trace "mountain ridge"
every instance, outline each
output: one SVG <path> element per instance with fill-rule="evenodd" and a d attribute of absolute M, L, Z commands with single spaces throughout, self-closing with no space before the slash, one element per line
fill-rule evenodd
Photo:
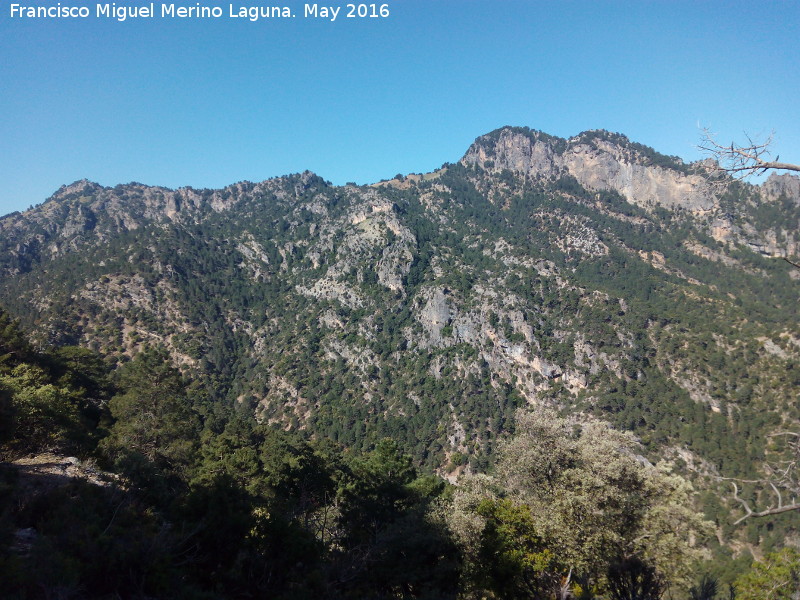
<path fill-rule="evenodd" d="M 800 254 L 800 247 L 791 240 L 781 248 L 780 239 L 787 237 L 787 230 L 776 229 L 761 233 L 749 223 L 734 223 L 728 206 L 722 206 L 713 186 L 705 181 L 696 165 L 686 165 L 680 159 L 660 154 L 648 147 L 631 142 L 627 137 L 602 130 L 591 130 L 566 139 L 521 127 L 504 127 L 477 138 L 457 163 L 465 167 L 477 167 L 496 177 L 507 170 L 516 176 L 539 182 L 569 177 L 588 190 L 615 192 L 631 204 L 652 212 L 659 208 L 688 211 L 697 217 L 714 220 L 705 226 L 712 237 L 722 242 L 745 243 L 769 256 Z M 329 184 L 311 171 L 298 174 L 274 177 L 257 183 L 242 181 L 218 189 L 170 188 L 133 183 L 107 187 L 84 179 L 63 186 L 42 204 L 32 210 L 0 217 L 0 232 L 21 244 L 18 253 L 46 251 L 45 242 L 55 240 L 51 252 L 61 252 L 58 241 L 95 228 L 98 222 L 111 214 L 110 233 L 120 233 L 163 219 L 174 221 L 230 210 L 243 198 L 269 195 L 288 185 Z M 800 179 L 792 175 L 773 175 L 760 185 L 749 189 L 752 197 L 759 197 L 767 204 L 783 199 L 800 206 Z M 38 229 L 37 234 L 24 236 L 25 223 Z M 422 180 L 437 177 L 435 173 L 417 176 Z M 286 193 L 298 193 L 284 189 L 277 194 L 278 200 Z M 372 186 L 385 186 L 386 181 Z M 406 180 L 415 181 L 411 174 Z"/>
<path fill-rule="evenodd" d="M 0 301 L 42 343 L 86 345 L 122 362 L 149 345 L 165 346 L 176 363 L 202 380 L 217 401 L 268 422 L 366 448 L 382 435 L 396 438 L 421 463 L 445 473 L 486 467 L 497 437 L 512 429 L 514 409 L 530 402 L 594 413 L 640 435 L 651 452 L 667 452 L 726 474 L 752 472 L 764 452 L 769 431 L 800 419 L 790 402 L 800 337 L 796 324 L 798 278 L 788 264 L 770 258 L 797 253 L 800 206 L 795 177 L 779 176 L 758 187 L 728 182 L 722 192 L 704 181 L 687 196 L 681 190 L 703 177 L 676 161 L 610 132 L 592 131 L 566 140 L 524 128 L 502 128 L 478 138 L 459 161 L 427 175 L 409 175 L 368 186 L 334 186 L 309 171 L 254 183 L 240 182 L 218 190 L 171 189 L 134 184 L 106 187 L 83 180 L 63 187 L 35 210 L 0 218 Z M 749 427 L 744 451 L 733 443 Z"/>

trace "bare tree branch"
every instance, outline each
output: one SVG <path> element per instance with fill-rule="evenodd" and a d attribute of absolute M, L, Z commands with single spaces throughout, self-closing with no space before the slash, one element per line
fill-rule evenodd
<path fill-rule="evenodd" d="M 753 511 L 749 505 L 746 501 L 739 497 L 738 493 L 739 493 L 738 487 L 736 483 L 732 482 L 734 493 L 734 499 L 738 501 L 742 506 L 745 510 L 746 514 L 735 522 L 734 525 L 737 525 L 753 515 Z"/>
<path fill-rule="evenodd" d="M 734 525 L 738 525 L 749 518 L 754 517 L 761 517 L 779 514 L 800 509 L 800 503 L 796 502 L 788 505 L 783 505 L 779 499 L 778 505 L 761 511 L 754 511 L 751 507 L 748 502 L 741 498 L 738 494 L 738 486 L 734 483 L 732 483 L 734 490 L 734 499 L 740 503 L 744 509 L 746 514 L 734 522 Z M 779 492 L 773 487 L 776 492 L 780 496 Z"/>
<path fill-rule="evenodd" d="M 800 502 L 798 498 L 800 494 L 800 432 L 776 432 L 768 437 L 772 438 L 787 437 L 788 458 L 767 464 L 766 469 L 768 478 L 764 480 L 738 481 L 742 483 L 759 483 L 768 485 L 774 495 L 774 499 L 770 506 L 762 510 L 754 510 L 747 501 L 739 496 L 739 489 L 736 481 L 731 481 L 733 488 L 733 498 L 744 508 L 745 514 L 734 522 L 735 526 L 750 518 L 754 518 L 780 514 L 786 512 L 800 510 Z M 790 495 L 791 500 L 788 504 L 784 504 L 784 494 Z"/>
<path fill-rule="evenodd" d="M 769 170 L 783 170 L 800 171 L 800 165 L 779 161 L 779 156 L 772 160 L 770 148 L 773 142 L 774 134 L 770 134 L 764 142 L 756 140 L 745 134 L 747 145 L 740 145 L 733 142 L 729 145 L 725 145 L 718 142 L 714 133 L 704 127 L 699 149 L 704 152 L 713 160 L 705 163 L 704 167 L 711 175 L 728 175 L 736 179 L 741 180 L 756 174 L 761 174 Z"/>
<path fill-rule="evenodd" d="M 800 172 L 800 164 L 781 162 L 778 155 L 773 161 L 770 148 L 773 142 L 774 132 L 769 135 L 764 142 L 745 134 L 747 141 L 746 145 L 742 145 L 732 142 L 728 145 L 719 143 L 716 139 L 716 135 L 707 128 L 703 128 L 701 139 L 698 149 L 708 155 L 708 159 L 696 164 L 710 176 L 707 182 L 711 189 L 721 194 L 726 191 L 731 181 L 742 181 L 753 175 L 759 175 L 771 170 L 795 171 Z M 800 264 L 786 256 L 781 256 L 781 258 L 794 267 L 800 269 Z"/>

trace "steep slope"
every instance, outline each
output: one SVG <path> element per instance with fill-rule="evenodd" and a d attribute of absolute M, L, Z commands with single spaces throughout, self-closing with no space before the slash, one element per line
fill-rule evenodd
<path fill-rule="evenodd" d="M 706 472 L 749 475 L 762 458 L 768 432 L 797 423 L 796 393 L 799 385 L 798 271 L 775 256 L 797 256 L 800 202 L 796 177 L 773 178 L 760 188 L 730 184 L 721 192 L 683 163 L 609 132 L 593 131 L 565 140 L 523 128 L 504 128 L 477 139 L 460 161 L 431 174 L 410 176 L 367 187 L 333 187 L 311 172 L 213 190 L 151 188 L 137 183 L 108 189 L 85 181 L 64 187 L 40 207 L 0 219 L 0 302 L 42 340 L 85 344 L 124 359 L 148 344 L 165 345 L 179 364 L 205 378 L 213 395 L 265 420 L 365 448 L 386 435 L 399 440 L 422 463 L 452 471 L 486 466 L 496 436 L 511 427 L 514 408 L 533 401 L 598 413 L 641 436 L 653 452 L 668 452 Z"/>

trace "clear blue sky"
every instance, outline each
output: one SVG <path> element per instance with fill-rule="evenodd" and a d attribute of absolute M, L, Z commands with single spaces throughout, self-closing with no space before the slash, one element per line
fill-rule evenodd
<path fill-rule="evenodd" d="M 427 171 L 457 160 L 476 137 L 502 125 L 524 125 L 565 137 L 596 127 L 620 132 L 637 141 L 689 160 L 697 159 L 698 125 L 714 128 L 725 142 L 775 130 L 781 159 L 800 163 L 800 2 L 676 1 L 392 0 L 389 19 L 346 19 L 342 13 L 334 23 L 302 19 L 303 3 L 287 1 L 299 15 L 295 19 L 252 21 L 241 19 L 189 20 L 11 19 L 9 3 L 34 0 L 0 0 L 0 215 L 42 202 L 61 185 L 84 177 L 108 186 L 133 181 L 166 186 L 220 187 L 241 180 L 256 181 L 309 168 L 334 183 L 368 183 L 400 173 Z M 85 5 L 94 11 L 96 0 L 61 0 L 62 5 Z M 118 5 L 137 5 L 140 0 L 117 0 Z"/>

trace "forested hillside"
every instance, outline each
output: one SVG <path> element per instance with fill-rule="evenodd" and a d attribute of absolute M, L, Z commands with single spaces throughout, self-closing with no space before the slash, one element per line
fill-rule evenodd
<path fill-rule="evenodd" d="M 428 174 L 411 174 L 370 186 L 333 186 L 310 172 L 216 190 L 170 189 L 131 184 L 108 188 L 84 181 L 65 186 L 41 206 L 0 219 L 0 301 L 40 349 L 80 346 L 98 353 L 114 372 L 116 391 L 97 391 L 92 405 L 72 404 L 81 416 L 87 456 L 99 452 L 119 469 L 166 469 L 196 461 L 199 452 L 223 441 L 228 427 L 249 427 L 214 459 L 276 439 L 312 456 L 343 453 L 366 464 L 388 449 L 408 468 L 406 509 L 431 520 L 443 483 L 415 483 L 418 472 L 473 479 L 444 495 L 506 532 L 529 528 L 544 546 L 526 546 L 541 575 L 575 571 L 605 582 L 610 564 L 593 565 L 577 551 L 551 564 L 539 549 L 569 546 L 554 533 L 571 526 L 531 521 L 521 508 L 545 503 L 531 483 L 513 482 L 514 444 L 501 441 L 519 429 L 518 409 L 555 410 L 569 427 L 596 418 L 636 437 L 618 441 L 645 463 L 671 463 L 673 472 L 654 483 L 653 502 L 677 473 L 692 480 L 700 495 L 684 492 L 714 525 L 703 543 L 716 554 L 716 569 L 731 581 L 739 563 L 790 543 L 799 527 L 797 513 L 732 525 L 742 513 L 726 478 L 756 482 L 741 485 L 741 496 L 755 506 L 770 502 L 764 464 L 786 457 L 791 449 L 772 433 L 798 430 L 800 272 L 782 257 L 799 261 L 800 199 L 796 178 L 776 175 L 760 186 L 710 180 L 693 166 L 602 130 L 565 140 L 524 128 L 504 128 L 477 139 L 460 161 Z M 132 371 L 174 365 L 171 377 L 191 379 L 189 401 L 175 406 L 176 443 L 154 442 L 160 449 L 133 458 L 122 451 L 138 433 L 123 426 L 143 402 Z M 479 559 L 455 525 L 440 520 L 449 544 L 461 544 L 461 572 Z M 617 544 L 648 568 L 666 569 L 647 549 Z M 326 464 L 337 496 L 347 487 L 336 463 Z M 256 458 L 242 473 L 269 472 Z M 193 466 L 179 478 L 185 483 L 203 475 Z M 465 495 L 474 488 L 482 499 L 470 505 Z M 544 575 L 524 585 L 553 585 Z M 164 408 L 157 394 L 151 400 L 154 414 Z M 517 597 L 518 591 L 493 591 L 500 597 Z M 500 482 L 481 480 L 479 473 L 492 473 Z"/>
<path fill-rule="evenodd" d="M 642 458 L 633 435 L 614 431 L 605 423 L 562 418 L 546 409 L 519 413 L 516 435 L 500 447 L 496 476 L 465 476 L 455 488 L 435 476 L 422 474 L 395 442 L 384 438 L 365 454 L 255 422 L 251 416 L 226 413 L 174 368 L 165 352 L 148 349 L 114 372 L 93 352 L 71 347 L 35 351 L 5 314 L 0 315 L 0 399 L 4 425 L 0 445 L 0 567 L 5 598 L 414 598 L 549 597 L 575 593 L 587 597 L 628 589 L 633 581 L 655 598 L 670 588 L 685 593 L 708 552 L 704 546 L 714 527 L 692 507 L 692 487 L 665 464 L 654 466 Z"/>

